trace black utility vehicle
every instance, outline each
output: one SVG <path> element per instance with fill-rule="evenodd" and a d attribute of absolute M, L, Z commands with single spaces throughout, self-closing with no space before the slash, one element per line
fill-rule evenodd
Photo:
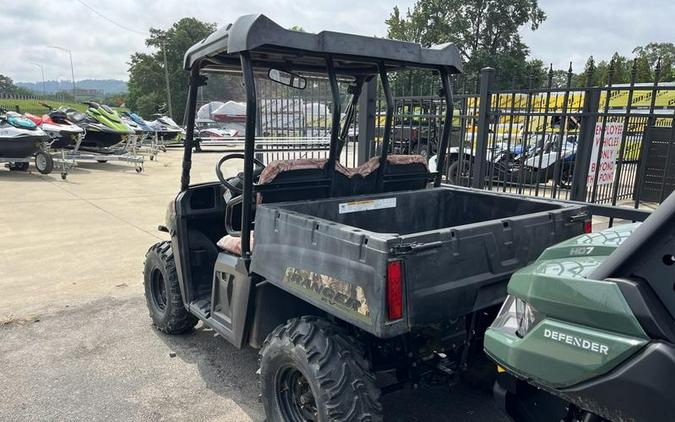
<path fill-rule="evenodd" d="M 426 380 L 451 380 L 481 355 L 482 334 L 505 297 L 507 281 L 512 273 L 532 261 L 548 246 L 583 232 L 588 215 L 582 207 L 442 186 L 440 174 L 430 173 L 422 156 L 387 154 L 391 130 L 384 130 L 382 153 L 356 168 L 348 169 L 338 163 L 363 83 L 380 79 L 387 101 L 386 127 L 391 127 L 394 108 L 387 73 L 408 68 L 426 69 L 441 77 L 444 101 L 452 105 L 450 75 L 462 71 L 457 49 L 451 45 L 428 49 L 411 43 L 330 32 L 314 34 L 285 30 L 264 16 L 245 16 L 187 50 L 184 66 L 191 72 L 187 130 L 180 192 L 169 208 L 166 226 L 159 227 L 171 233 L 171 241 L 158 243 L 146 253 L 145 292 L 153 322 L 159 330 L 172 334 L 187 332 L 200 320 L 237 347 L 260 348 L 260 382 L 264 407 L 270 421 L 381 421 L 380 392 Z M 329 158 L 263 162 L 255 159 L 256 99 L 255 77 L 266 77 L 292 88 L 303 89 L 308 75 L 327 77 L 334 101 Z M 245 154 L 227 154 L 219 160 L 216 170 L 219 182 L 189 185 L 197 94 L 209 71 L 241 72 L 247 97 Z M 442 168 L 451 131 L 452 106 L 448 108 L 439 149 L 438 168 Z M 230 159 L 243 159 L 243 173 L 227 179 L 220 167 Z M 341 123 L 339 83 L 348 83 L 353 97 Z"/>

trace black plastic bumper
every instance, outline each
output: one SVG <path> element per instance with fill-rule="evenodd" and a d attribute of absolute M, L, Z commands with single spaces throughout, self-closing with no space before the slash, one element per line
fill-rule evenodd
<path fill-rule="evenodd" d="M 551 390 L 552 393 L 582 409 L 612 421 L 629 421 L 652 422 L 675 421 L 675 346 L 669 343 L 655 342 L 648 345 L 639 353 L 609 374 L 564 390 Z M 497 404 L 516 421 L 536 421 L 559 420 L 562 401 L 556 397 L 504 373 L 499 376 L 495 385 L 494 393 Z M 534 413 L 546 408 L 544 415 Z"/>

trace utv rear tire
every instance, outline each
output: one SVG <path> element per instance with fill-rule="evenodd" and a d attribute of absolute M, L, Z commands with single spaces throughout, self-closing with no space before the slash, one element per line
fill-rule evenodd
<path fill-rule="evenodd" d="M 338 421 L 383 421 L 382 407 L 379 401 L 380 392 L 375 383 L 375 376 L 370 372 L 368 360 L 364 357 L 356 341 L 348 336 L 337 326 L 323 319 L 311 316 L 303 316 L 278 327 L 267 337 L 260 352 L 260 364 L 259 379 L 263 404 L 268 420 L 290 422 L 312 420 L 319 422 Z"/>
<path fill-rule="evenodd" d="M 168 334 L 181 334 L 189 331 L 198 323 L 198 319 L 187 311 L 183 304 L 182 296 L 179 287 L 174 258 L 170 242 L 164 241 L 152 246 L 146 254 L 144 268 L 144 283 L 146 302 L 154 325 L 158 330 Z"/>

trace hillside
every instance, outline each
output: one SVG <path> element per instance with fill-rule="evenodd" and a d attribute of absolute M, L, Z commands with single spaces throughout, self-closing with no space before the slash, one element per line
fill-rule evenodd
<path fill-rule="evenodd" d="M 81 89 L 92 89 L 102 91 L 105 95 L 121 93 L 127 92 L 127 82 L 120 80 L 108 79 L 104 80 L 94 79 L 83 79 L 85 80 L 76 81 L 76 86 Z M 62 91 L 70 91 L 72 88 L 72 82 L 64 80 L 59 81 L 51 80 L 45 82 L 45 91 L 50 94 Z M 16 82 L 15 85 L 32 90 L 36 93 L 42 93 L 43 87 L 41 82 Z"/>
<path fill-rule="evenodd" d="M 44 102 L 54 108 L 64 107 L 76 109 L 83 112 L 87 110 L 87 106 L 78 102 L 68 102 L 47 100 L 47 101 L 28 99 L 0 99 L 0 107 L 4 108 L 11 111 L 17 111 L 17 106 L 19 112 L 41 115 L 47 112 L 47 108 L 46 108 L 40 104 Z M 113 107 L 111 108 L 121 111 L 129 111 L 125 108 Z"/>

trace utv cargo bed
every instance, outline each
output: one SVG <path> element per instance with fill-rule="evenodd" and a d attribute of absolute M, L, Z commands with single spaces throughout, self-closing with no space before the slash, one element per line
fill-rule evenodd
<path fill-rule="evenodd" d="M 545 248 L 581 233 L 590 217 L 583 206 L 532 199 L 508 197 L 493 193 L 449 187 L 320 200 L 257 205 L 255 223 L 255 250 L 250 269 L 275 285 L 381 338 L 390 337 L 445 321 L 452 321 L 473 312 L 502 302 L 506 295 L 506 284 L 512 273 L 535 260 Z M 396 271 L 397 264 L 389 265 L 393 261 L 400 261 L 402 266 L 403 311 L 401 317 L 391 321 L 387 311 L 387 271 Z"/>

